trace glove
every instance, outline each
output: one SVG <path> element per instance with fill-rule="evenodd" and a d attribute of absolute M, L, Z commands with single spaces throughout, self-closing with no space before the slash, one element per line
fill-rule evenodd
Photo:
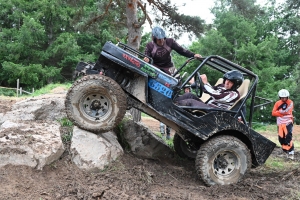
<path fill-rule="evenodd" d="M 278 111 L 280 109 L 285 110 L 287 107 L 287 103 L 285 103 L 281 104 L 278 108 Z"/>

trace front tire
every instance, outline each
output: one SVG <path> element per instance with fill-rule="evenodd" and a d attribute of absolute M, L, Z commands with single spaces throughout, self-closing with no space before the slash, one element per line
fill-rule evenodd
<path fill-rule="evenodd" d="M 77 126 L 85 130 L 97 133 L 106 132 L 112 129 L 121 122 L 125 114 L 127 105 L 126 96 L 124 92 L 120 86 L 112 79 L 108 77 L 99 75 L 89 75 L 83 77 L 79 80 L 75 82 L 68 92 L 66 97 L 65 104 L 66 112 L 69 119 Z"/>
<path fill-rule="evenodd" d="M 237 138 L 230 136 L 218 136 L 213 138 L 202 145 L 198 151 L 195 163 L 196 170 L 199 177 L 203 180 L 205 184 L 210 186 L 215 184 L 224 185 L 228 185 L 240 181 L 243 177 L 249 170 L 251 166 L 251 155 L 249 150 L 245 144 Z"/>
<path fill-rule="evenodd" d="M 181 157 L 183 158 L 187 158 L 191 160 L 195 159 L 197 154 L 197 149 L 193 147 L 189 144 L 184 141 L 176 132 L 173 138 L 173 143 L 175 152 Z"/>

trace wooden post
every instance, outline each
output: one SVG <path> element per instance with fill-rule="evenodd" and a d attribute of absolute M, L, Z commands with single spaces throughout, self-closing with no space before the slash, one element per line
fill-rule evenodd
<path fill-rule="evenodd" d="M 32 88 L 32 95 L 34 92 L 34 88 Z"/>
<path fill-rule="evenodd" d="M 20 87 L 20 97 L 22 94 L 22 87 Z"/>
<path fill-rule="evenodd" d="M 17 92 L 16 90 L 17 94 L 17 98 L 18 97 L 19 87 L 19 79 L 17 79 Z"/>

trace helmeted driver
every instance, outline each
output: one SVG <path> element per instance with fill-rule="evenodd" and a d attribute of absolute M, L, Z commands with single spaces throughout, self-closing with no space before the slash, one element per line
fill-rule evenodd
<path fill-rule="evenodd" d="M 204 85 L 204 92 L 209 94 L 212 98 L 206 104 L 200 100 L 197 96 L 191 93 L 186 93 L 179 97 L 175 99 L 175 103 L 176 101 L 178 105 L 184 106 L 201 107 L 212 107 L 216 108 L 229 109 L 240 97 L 240 95 L 237 89 L 238 89 L 243 82 L 244 80 L 242 73 L 236 70 L 231 70 L 233 71 L 229 71 L 223 75 L 223 83 L 216 86 L 212 86 L 208 83 L 207 76 L 204 74 L 201 75 L 201 78 Z"/>

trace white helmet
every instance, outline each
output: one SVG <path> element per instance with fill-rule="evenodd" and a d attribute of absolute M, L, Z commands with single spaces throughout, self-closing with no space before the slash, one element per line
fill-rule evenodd
<path fill-rule="evenodd" d="M 284 89 L 282 89 L 278 92 L 278 96 L 281 97 L 289 97 L 289 94 L 288 90 Z"/>

